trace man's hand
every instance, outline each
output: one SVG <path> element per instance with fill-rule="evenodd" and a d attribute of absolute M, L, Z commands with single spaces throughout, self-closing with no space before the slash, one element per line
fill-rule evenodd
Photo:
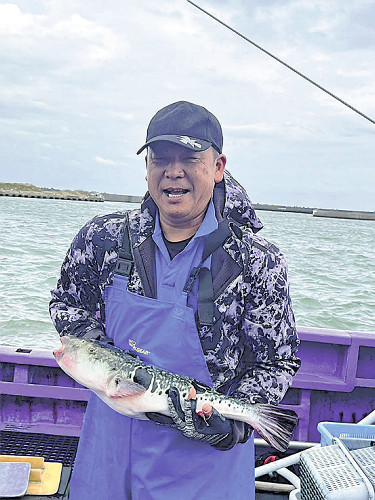
<path fill-rule="evenodd" d="M 218 450 L 229 450 L 243 438 L 244 434 L 244 424 L 224 417 L 208 404 L 203 405 L 202 412 L 196 413 L 196 392 L 193 387 L 189 394 L 189 398 L 184 401 L 181 407 L 179 391 L 173 387 L 169 390 L 168 403 L 171 417 L 167 417 L 154 413 L 149 413 L 145 415 L 153 421 L 174 427 L 180 430 L 186 437 L 206 442 Z"/>

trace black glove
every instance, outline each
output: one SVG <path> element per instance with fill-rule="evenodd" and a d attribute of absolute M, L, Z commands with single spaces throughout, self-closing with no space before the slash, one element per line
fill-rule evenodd
<path fill-rule="evenodd" d="M 183 409 L 181 406 L 179 393 L 177 389 L 173 387 L 169 390 L 168 399 L 168 404 L 171 416 L 169 417 L 156 413 L 146 413 L 146 416 L 152 421 L 176 428 L 182 432 L 186 437 L 206 442 L 218 450 L 229 450 L 237 443 L 243 441 L 245 430 L 245 426 L 243 422 L 235 421 L 224 417 L 213 407 L 212 414 L 209 418 L 202 418 L 196 411 L 196 399 L 185 399 L 183 405 Z"/>
<path fill-rule="evenodd" d="M 95 328 L 85 333 L 82 337 L 83 338 L 91 340 L 95 340 L 99 342 L 103 345 L 114 345 L 114 343 L 113 339 L 107 336 L 106 335 L 101 329 Z"/>

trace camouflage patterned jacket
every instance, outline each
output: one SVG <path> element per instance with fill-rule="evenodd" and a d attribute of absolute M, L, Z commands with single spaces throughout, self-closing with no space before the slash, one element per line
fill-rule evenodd
<path fill-rule="evenodd" d="M 212 255 L 212 267 L 215 308 L 215 321 L 212 327 L 197 325 L 203 351 L 215 389 L 252 402 L 271 402 L 276 404 L 282 399 L 300 363 L 295 355 L 298 345 L 298 341 L 289 293 L 285 260 L 279 249 L 254 233 L 263 227 L 254 211 L 245 191 L 226 170 L 223 182 L 215 186 L 213 200 L 218 221 L 225 217 L 235 222 L 231 230 L 231 235 L 222 246 Z M 105 336 L 104 287 L 111 282 L 123 234 L 124 213 L 116 213 L 105 216 L 96 217 L 85 225 L 74 239 L 63 263 L 57 288 L 51 292 L 50 312 L 53 323 L 60 335 L 73 335 L 97 338 Z M 154 243 L 152 238 L 156 209 L 153 200 L 146 194 L 141 209 L 128 211 L 130 234 L 134 256 L 134 266 L 129 280 L 128 291 L 155 298 L 155 284 L 153 278 L 153 257 Z"/>

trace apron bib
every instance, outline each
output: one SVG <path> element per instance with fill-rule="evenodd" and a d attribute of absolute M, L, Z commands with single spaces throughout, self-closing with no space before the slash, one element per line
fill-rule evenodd
<path fill-rule="evenodd" d="M 196 500 L 211 500 L 215 498 L 237 500 L 254 499 L 254 454 L 253 437 L 245 444 L 240 444 L 228 451 L 219 451 L 204 443 L 186 438 L 180 431 L 151 422 L 133 419 L 117 413 L 98 398 L 94 393 L 90 393 L 70 488 L 69 500 Z M 128 278 L 114 274 L 113 284 L 105 289 L 107 335 L 113 339 L 116 346 L 133 352 L 146 362 L 167 370 L 194 378 L 212 387 L 212 382 L 203 354 L 192 309 L 186 306 L 186 296 L 184 292 L 176 304 L 137 295 L 127 290 Z"/>

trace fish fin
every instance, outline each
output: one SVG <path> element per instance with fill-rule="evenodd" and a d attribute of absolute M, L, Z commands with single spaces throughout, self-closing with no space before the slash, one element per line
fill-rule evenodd
<path fill-rule="evenodd" d="M 288 447 L 289 441 L 293 431 L 298 422 L 298 415 L 292 410 L 284 409 L 273 405 L 265 404 L 259 404 L 259 415 L 257 425 L 251 424 L 262 438 L 264 438 L 271 446 L 280 451 L 285 451 Z"/>
<path fill-rule="evenodd" d="M 212 387 L 209 386 L 200 382 L 195 379 L 193 379 L 192 382 L 192 384 L 198 394 L 207 392 L 208 391 L 212 391 Z"/>
<path fill-rule="evenodd" d="M 146 390 L 143 386 L 135 382 L 125 379 L 120 376 L 115 374 L 109 382 L 107 386 L 106 392 L 109 397 L 115 399 L 125 397 L 142 395 Z"/>

